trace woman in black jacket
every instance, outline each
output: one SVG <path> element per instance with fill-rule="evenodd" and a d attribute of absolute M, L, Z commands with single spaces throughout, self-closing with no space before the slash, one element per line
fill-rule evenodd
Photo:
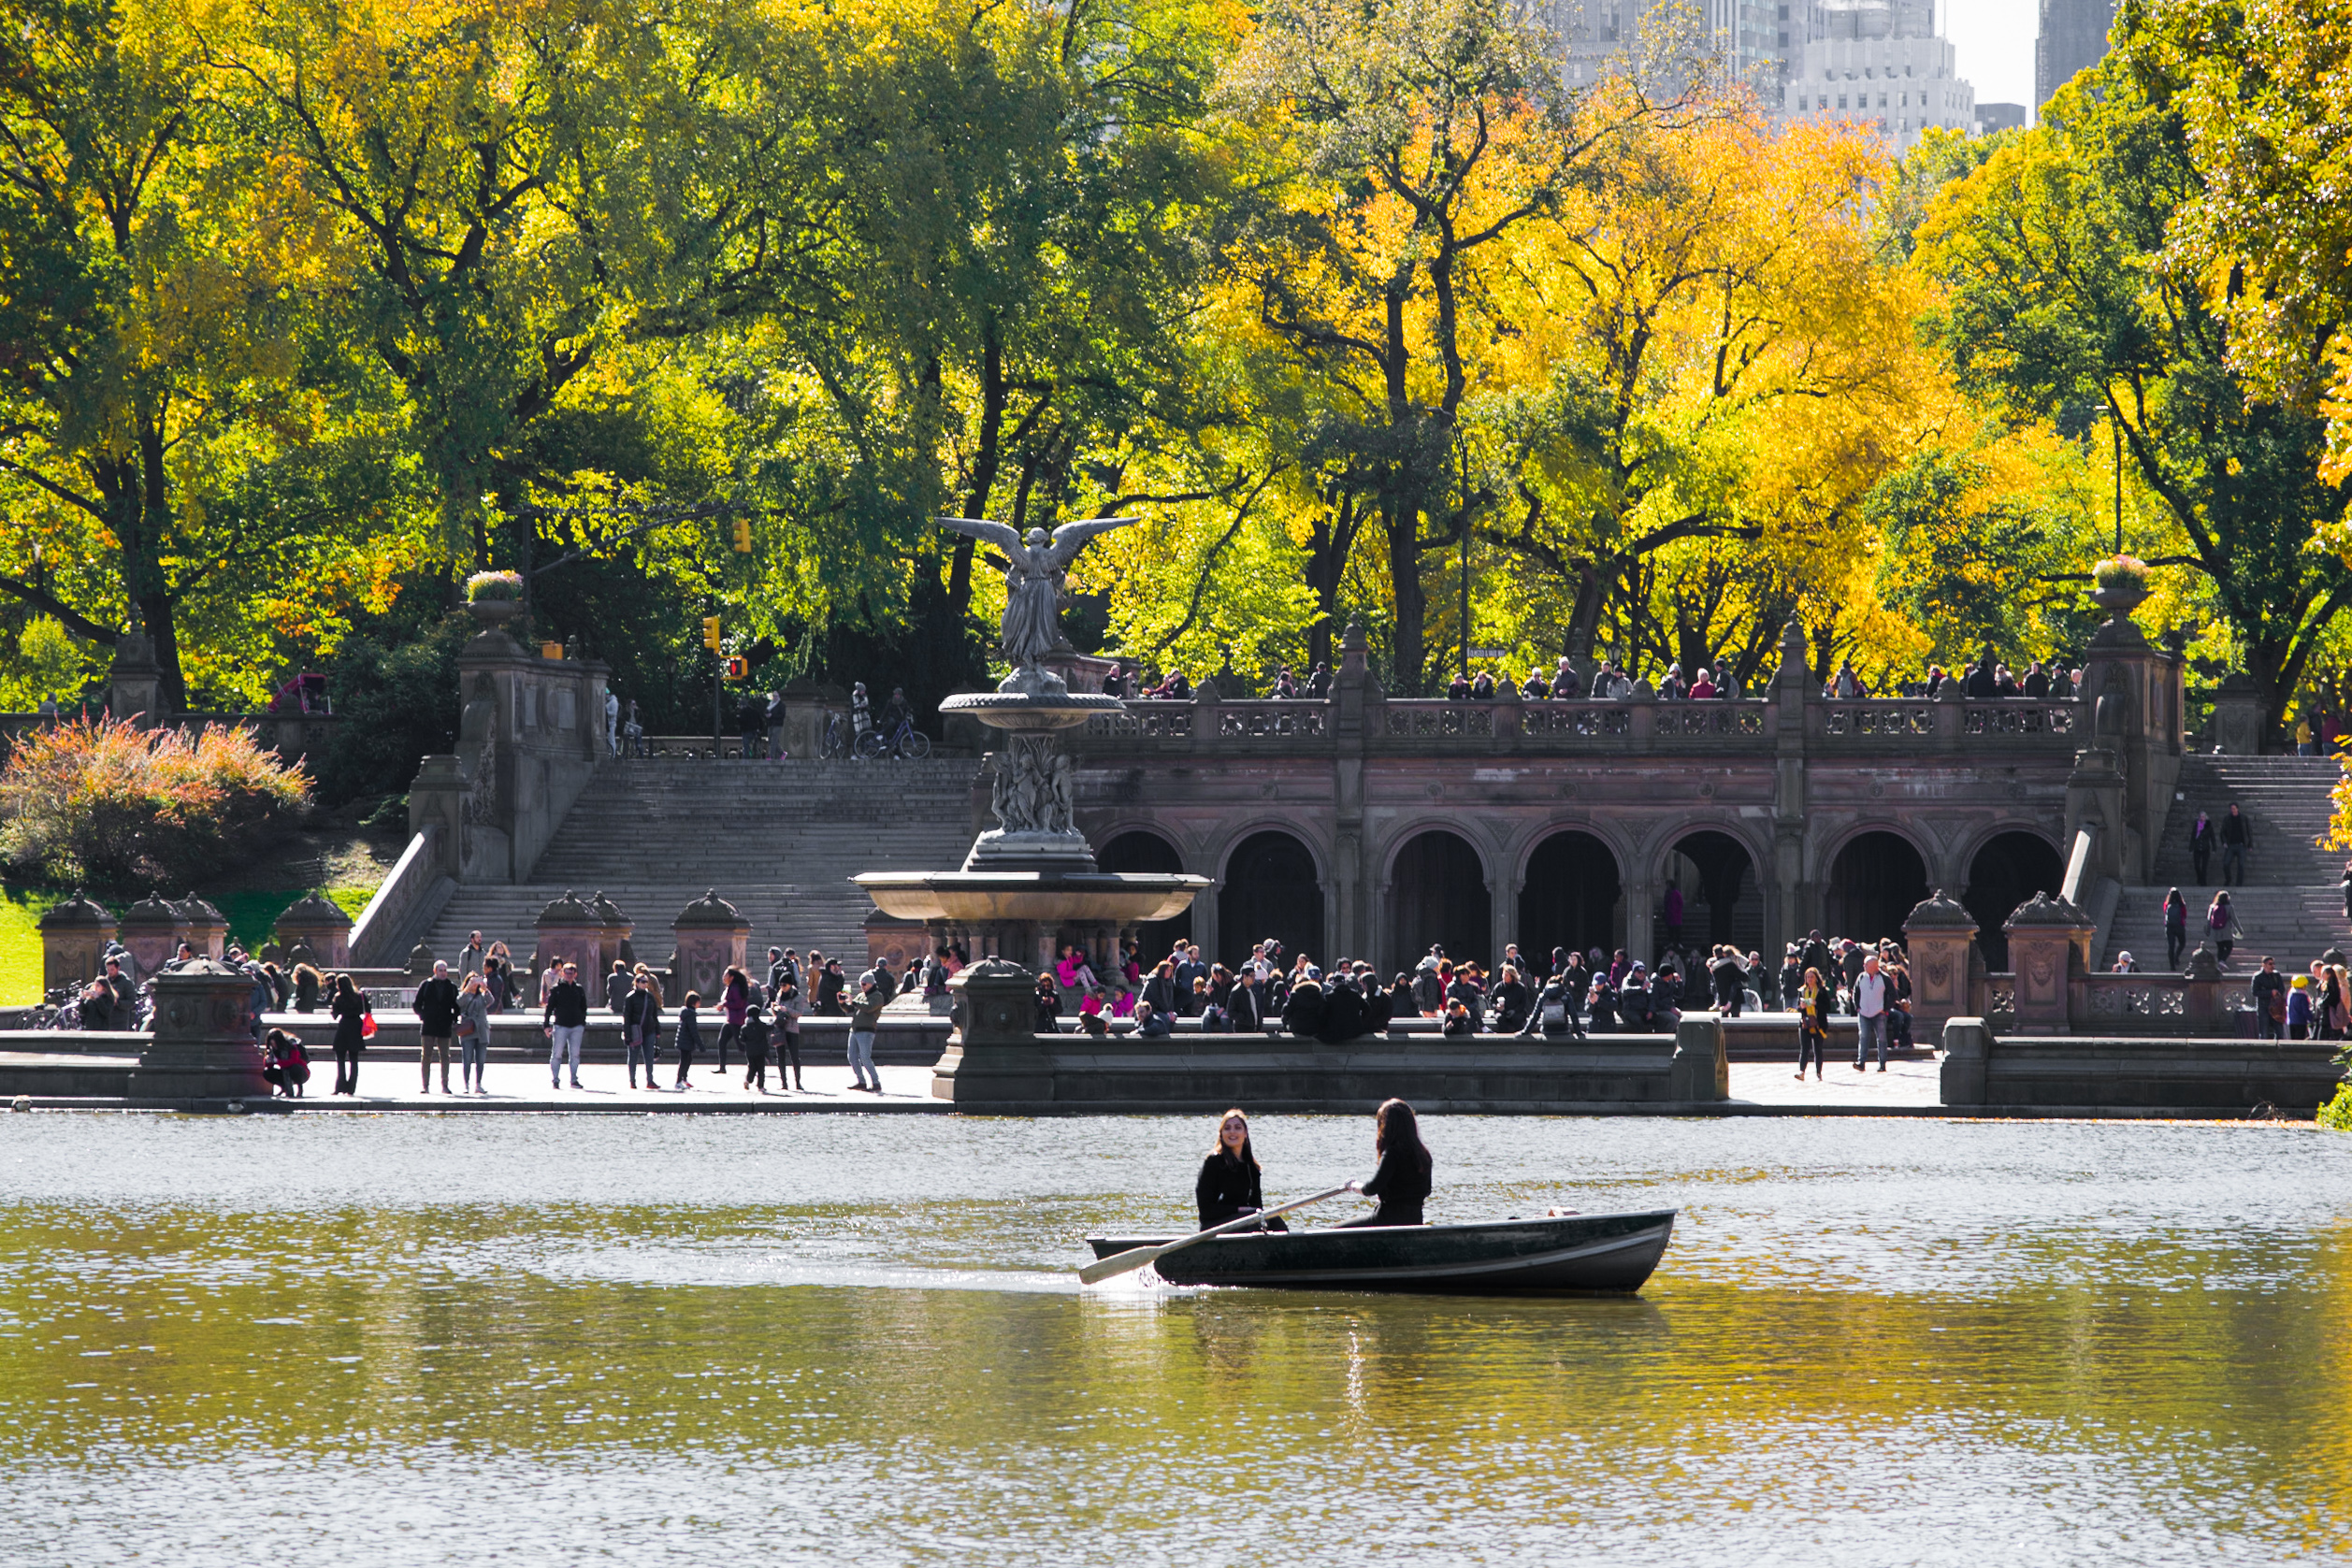
<path fill-rule="evenodd" d="M 367 997 L 356 989 L 348 974 L 337 975 L 329 1010 L 337 1024 L 332 1046 L 337 1061 L 336 1094 L 355 1096 L 359 1056 L 364 1048 L 365 1021 L 372 1014 Z"/>
<path fill-rule="evenodd" d="M 1200 1229 L 1204 1230 L 1259 1212 L 1264 1207 L 1260 1169 L 1251 1145 L 1246 1115 L 1238 1109 L 1232 1109 L 1221 1119 L 1216 1144 L 1205 1160 L 1195 1183 Z M 1266 1222 L 1267 1230 L 1288 1230 L 1278 1216 Z"/>
<path fill-rule="evenodd" d="M 1349 1183 L 1350 1187 L 1379 1201 L 1373 1215 L 1345 1223 L 1345 1228 L 1418 1225 L 1423 1223 L 1423 1204 L 1432 1191 L 1434 1160 L 1418 1135 L 1417 1117 L 1409 1104 L 1398 1098 L 1385 1101 L 1376 1113 L 1376 1150 L 1380 1159 L 1374 1177 L 1363 1184 Z"/>

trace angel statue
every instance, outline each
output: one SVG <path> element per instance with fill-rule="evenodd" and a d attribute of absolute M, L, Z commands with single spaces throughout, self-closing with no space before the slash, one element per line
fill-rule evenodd
<path fill-rule="evenodd" d="M 1001 639 L 1005 655 L 1018 671 L 1034 671 L 1059 640 L 1058 621 L 1063 572 L 1089 538 L 1139 521 L 1133 518 L 1111 517 L 1070 522 L 1048 533 L 1041 527 L 1031 527 L 1025 538 L 1006 525 L 981 519 L 941 518 L 944 526 L 999 547 L 1007 558 L 1006 595 Z"/>

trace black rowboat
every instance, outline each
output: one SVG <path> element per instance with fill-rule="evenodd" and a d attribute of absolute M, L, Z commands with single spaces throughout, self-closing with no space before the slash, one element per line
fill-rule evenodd
<path fill-rule="evenodd" d="M 1170 1284 L 1480 1294 L 1636 1291 L 1646 1282 L 1668 1244 L 1677 1210 L 1635 1213 L 1563 1216 L 1480 1223 L 1238 1233 L 1217 1237 L 1172 1253 L 1151 1266 Z M 1178 1237 L 1087 1237 L 1098 1259 Z"/>

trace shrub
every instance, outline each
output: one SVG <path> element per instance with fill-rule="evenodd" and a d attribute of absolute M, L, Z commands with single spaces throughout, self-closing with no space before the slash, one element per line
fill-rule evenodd
<path fill-rule="evenodd" d="M 520 573 L 509 570 L 494 570 L 475 573 L 467 579 L 466 592 L 469 602 L 490 600 L 516 600 L 522 597 L 524 583 Z"/>
<path fill-rule="evenodd" d="M 310 804 L 310 781 L 298 764 L 288 766 L 240 727 L 209 726 L 195 732 L 140 728 L 126 721 L 98 716 L 65 722 L 22 735 L 0 773 L 0 855 L 22 872 L 56 884 L 84 883 L 104 887 L 181 883 L 203 877 L 230 861 L 261 829 Z"/>
<path fill-rule="evenodd" d="M 2101 589 L 2119 587 L 2144 587 L 2148 577 L 2148 568 L 2141 559 L 2128 555 L 2118 555 L 2099 560 L 2093 567 L 2093 576 L 2096 585 Z"/>
<path fill-rule="evenodd" d="M 2332 1100 L 2319 1108 L 2316 1118 L 2320 1126 L 2341 1131 L 2352 1132 L 2352 1082 L 2340 1086 Z"/>

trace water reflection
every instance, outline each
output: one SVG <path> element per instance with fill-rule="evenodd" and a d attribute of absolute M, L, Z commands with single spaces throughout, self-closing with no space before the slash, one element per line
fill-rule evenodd
<path fill-rule="evenodd" d="M 814 1118 L 797 1127 L 551 1118 L 483 1125 L 362 1118 L 231 1125 L 39 1115 L 0 1121 L 0 1461 L 16 1504 L 0 1518 L 0 1557 L 14 1561 L 426 1562 L 507 1553 L 533 1562 L 631 1556 L 835 1561 L 1541 1561 L 1598 1552 L 1637 1563 L 2276 1561 L 2340 1552 L 2352 1484 L 2352 1143 L 2299 1129 L 1866 1123 L 1433 1122 L 1448 1218 L 1574 1206 L 1682 1205 L 1674 1250 L 1640 1300 L 1490 1301 L 1070 1287 L 1078 1234 L 1180 1221 L 1202 1128 L 1150 1118 L 1029 1124 Z M 1306 1188 L 1362 1159 L 1360 1122 L 1263 1118 L 1282 1188 Z"/>

